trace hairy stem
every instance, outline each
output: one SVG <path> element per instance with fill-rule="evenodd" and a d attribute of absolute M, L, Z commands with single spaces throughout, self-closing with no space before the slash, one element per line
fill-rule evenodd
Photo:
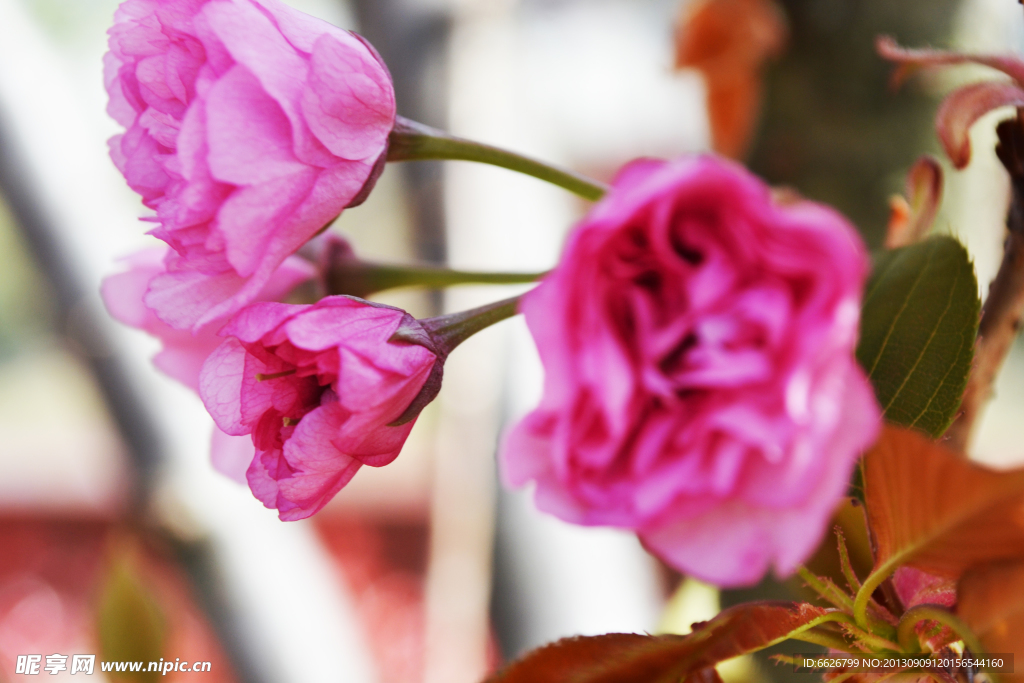
<path fill-rule="evenodd" d="M 829 580 L 820 578 L 801 565 L 798 569 L 799 576 L 806 582 L 808 586 L 824 599 L 836 607 L 847 611 L 851 610 L 853 606 L 853 601 Z"/>
<path fill-rule="evenodd" d="M 837 544 L 840 561 L 841 569 L 851 591 L 855 592 L 860 589 L 861 584 L 853 569 L 845 539 L 845 536 L 841 527 L 837 525 L 833 530 L 837 538 Z"/>
<path fill-rule="evenodd" d="M 819 645 L 830 649 L 852 654 L 857 654 L 860 652 L 852 648 L 851 645 L 841 638 L 833 635 L 819 632 L 804 632 L 790 637 L 793 640 Z"/>
<path fill-rule="evenodd" d="M 559 186 L 584 198 L 593 201 L 600 199 L 608 190 L 607 186 L 584 175 L 502 149 L 452 136 L 443 132 L 403 118 L 399 117 L 389 139 L 388 161 L 433 160 L 462 160 L 488 164 L 519 172 Z"/>
<path fill-rule="evenodd" d="M 890 562 L 875 570 L 866 578 L 855 596 L 853 607 L 853 615 L 856 623 L 860 628 L 867 629 L 871 626 L 867 612 L 873 593 L 891 574 L 895 569 L 895 564 Z"/>
<path fill-rule="evenodd" d="M 921 652 L 916 632 L 916 626 L 922 621 L 931 620 L 939 623 L 949 628 L 960 637 L 973 654 L 981 655 L 985 652 L 979 641 L 969 627 L 947 609 L 938 605 L 923 604 L 911 608 L 904 613 L 897 628 L 897 638 L 900 645 L 907 652 Z"/>

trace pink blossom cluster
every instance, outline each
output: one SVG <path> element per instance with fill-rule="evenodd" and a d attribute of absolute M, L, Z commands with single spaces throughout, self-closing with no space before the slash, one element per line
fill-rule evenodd
<path fill-rule="evenodd" d="M 286 519 L 305 518 L 321 508 L 363 464 L 382 465 L 396 456 L 414 421 L 391 427 L 421 389 L 435 359 L 422 345 L 387 341 L 400 324 L 414 322 L 406 313 L 356 300 L 329 298 L 305 307 L 281 304 L 293 289 L 316 278 L 316 267 L 293 254 L 346 209 L 364 200 L 382 170 L 395 117 L 394 89 L 385 64 L 366 40 L 272 0 L 127 0 L 117 10 L 105 62 L 110 114 L 127 129 L 110 140 L 111 158 L 147 207 L 155 211 L 153 234 L 169 246 L 130 256 L 127 271 L 106 279 L 101 292 L 113 317 L 162 339 L 164 348 L 153 360 L 161 370 L 201 393 L 220 430 L 213 440 L 213 460 L 223 472 L 246 478 L 255 496 Z"/>
<path fill-rule="evenodd" d="M 504 477 L 513 486 L 535 481 L 538 507 L 575 524 L 618 526 L 636 531 L 647 547 L 677 568 L 722 585 L 752 584 L 771 568 L 787 575 L 814 550 L 849 480 L 855 460 L 879 430 L 879 407 L 853 355 L 868 259 L 854 228 L 836 212 L 808 201 L 777 203 L 765 184 L 731 162 L 705 155 L 668 162 L 641 160 L 626 166 L 607 195 L 572 232 L 559 265 L 520 304 L 546 370 L 545 393 L 539 406 L 511 430 L 500 453 Z M 111 140 L 112 158 L 147 207 L 166 248 L 135 255 L 102 289 L 112 315 L 163 340 L 157 367 L 197 391 L 217 426 L 213 457 L 221 470 L 246 479 L 254 495 L 286 521 L 308 517 L 322 508 L 364 465 L 383 466 L 396 459 L 421 407 L 436 395 L 449 347 L 435 342 L 436 327 L 397 309 L 346 296 L 326 296 L 311 304 L 285 303 L 295 288 L 322 279 L 321 267 L 294 254 L 346 208 L 362 202 L 382 169 L 395 119 L 394 91 L 386 67 L 365 40 L 270 0 L 126 0 L 117 12 L 106 63 L 111 113 L 127 130 Z"/>

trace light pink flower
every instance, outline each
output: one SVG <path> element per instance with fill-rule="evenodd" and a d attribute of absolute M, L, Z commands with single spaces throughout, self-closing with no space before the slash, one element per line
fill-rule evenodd
<path fill-rule="evenodd" d="M 623 169 L 610 192 L 572 232 L 560 263 L 520 304 L 547 372 L 542 402 L 508 434 L 501 456 L 504 479 L 513 486 L 535 481 L 538 507 L 572 523 L 634 528 L 646 546 L 678 569 L 721 586 L 755 583 L 772 565 L 780 576 L 790 573 L 819 544 L 833 509 L 845 491 L 857 456 L 872 442 L 880 426 L 880 412 L 868 382 L 854 359 L 862 287 L 868 267 L 867 254 L 854 228 L 831 208 L 803 201 L 782 206 L 774 203 L 768 187 L 737 165 L 711 156 L 668 161 L 639 160 Z"/>
<path fill-rule="evenodd" d="M 101 286 L 101 296 L 110 315 L 125 325 L 144 331 L 160 340 L 163 348 L 153 358 L 154 365 L 166 374 L 198 393 L 200 371 L 207 358 L 223 341 L 216 333 L 226 320 L 219 319 L 205 325 L 194 332 L 175 329 L 162 321 L 143 302 L 151 280 L 165 272 L 166 248 L 157 247 L 138 252 L 123 260 L 128 270 L 105 278 Z M 229 436 L 214 428 L 211 459 L 216 470 L 241 483 L 245 483 L 244 473 L 254 456 L 251 440 Z M 256 299 L 266 301 L 283 300 L 294 288 L 316 277 L 316 269 L 306 260 L 294 256 L 286 259 L 271 277 Z"/>
<path fill-rule="evenodd" d="M 900 65 L 892 80 L 897 86 L 915 68 L 975 63 L 1003 72 L 1013 80 L 988 80 L 970 84 L 954 90 L 941 104 L 936 114 L 936 131 L 944 149 L 955 166 L 961 169 L 968 165 L 971 155 L 969 128 L 982 116 L 995 109 L 1006 106 L 1024 107 L 1024 59 L 1014 55 L 982 54 L 970 54 L 928 49 L 906 49 L 899 46 L 891 37 L 878 37 L 876 45 L 879 55 Z"/>
<path fill-rule="evenodd" d="M 110 140 L 112 158 L 130 185 L 156 213 L 154 234 L 172 247 L 166 258 L 167 272 L 152 280 L 145 302 L 163 320 L 175 328 L 199 328 L 252 302 L 280 264 L 336 216 L 365 197 L 382 168 L 395 115 L 394 91 L 387 69 L 371 46 L 358 36 L 287 7 L 277 0 L 127 0 L 117 10 L 105 62 L 109 112 L 127 131 Z"/>
<path fill-rule="evenodd" d="M 206 361 L 201 374 L 200 395 L 219 428 L 229 435 L 251 435 L 257 453 L 246 474 L 252 492 L 269 508 L 278 509 L 281 520 L 303 519 L 321 509 L 354 475 L 361 465 L 384 466 L 397 457 L 416 419 L 405 414 L 433 373 L 440 373 L 440 359 L 423 345 L 389 341 L 399 327 L 417 329 L 420 323 L 400 309 L 343 296 L 331 296 L 311 305 L 255 303 L 239 311 L 220 333 L 227 339 Z"/>

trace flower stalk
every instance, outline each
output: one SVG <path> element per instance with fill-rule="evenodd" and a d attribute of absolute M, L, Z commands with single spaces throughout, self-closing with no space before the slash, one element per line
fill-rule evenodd
<path fill-rule="evenodd" d="M 452 350 L 472 335 L 494 324 L 517 314 L 519 301 L 521 297 L 517 296 L 469 310 L 426 319 L 402 326 L 390 337 L 389 342 L 401 342 L 423 346 L 436 355 L 436 361 L 432 371 L 420 392 L 400 417 L 388 426 L 399 426 L 413 420 L 439 393 L 443 378 L 443 366 Z"/>
<path fill-rule="evenodd" d="M 897 628 L 897 639 L 901 647 L 907 652 L 921 652 L 921 647 L 916 634 L 916 626 L 923 621 L 935 621 L 953 631 L 964 643 L 967 648 L 975 655 L 982 655 L 984 650 L 977 638 L 968 626 L 951 612 L 944 608 L 936 605 L 922 604 L 908 609 L 903 615 Z"/>
<path fill-rule="evenodd" d="M 460 344 L 474 334 L 496 323 L 516 315 L 520 297 L 517 296 L 469 310 L 426 319 L 419 322 L 429 335 L 439 357 L 445 358 Z M 392 340 L 402 339 L 403 329 L 399 329 L 393 336 Z"/>
<path fill-rule="evenodd" d="M 327 295 L 348 295 L 364 298 L 374 293 L 397 288 L 410 287 L 442 288 L 455 285 L 470 284 L 494 284 L 499 285 L 532 283 L 544 276 L 545 272 L 525 273 L 499 273 L 455 270 L 437 266 L 421 265 L 408 266 L 367 262 L 352 258 L 330 264 L 322 274 L 322 284 Z"/>
<path fill-rule="evenodd" d="M 609 188 L 604 184 L 578 173 L 492 146 L 456 137 L 399 116 L 389 139 L 387 161 L 436 160 L 461 160 L 488 164 L 519 172 L 559 186 L 587 200 L 595 201 L 604 196 Z"/>

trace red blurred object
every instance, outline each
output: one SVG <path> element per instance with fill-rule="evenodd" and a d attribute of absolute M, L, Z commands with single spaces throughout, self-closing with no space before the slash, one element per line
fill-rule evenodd
<path fill-rule="evenodd" d="M 186 576 L 168 557 L 152 548 L 145 548 L 111 521 L 50 518 L 0 517 L 0 668 L 12 681 L 36 679 L 14 673 L 18 655 L 35 654 L 52 655 L 96 654 L 95 673 L 100 674 L 101 653 L 96 626 L 96 607 L 109 565 L 112 541 L 133 547 L 133 563 L 140 579 L 159 605 L 167 626 L 164 660 L 211 661 L 211 672 L 202 673 L 169 672 L 163 679 L 171 683 L 199 682 L 210 683 L 234 683 L 230 664 L 193 596 Z"/>
<path fill-rule="evenodd" d="M 346 585 L 354 599 L 357 613 L 379 671 L 381 683 L 408 683 L 424 680 L 425 620 L 425 597 L 424 592 L 428 542 L 428 530 L 425 522 L 370 522 L 351 517 L 320 515 L 314 518 L 320 536 L 336 561 Z"/>

